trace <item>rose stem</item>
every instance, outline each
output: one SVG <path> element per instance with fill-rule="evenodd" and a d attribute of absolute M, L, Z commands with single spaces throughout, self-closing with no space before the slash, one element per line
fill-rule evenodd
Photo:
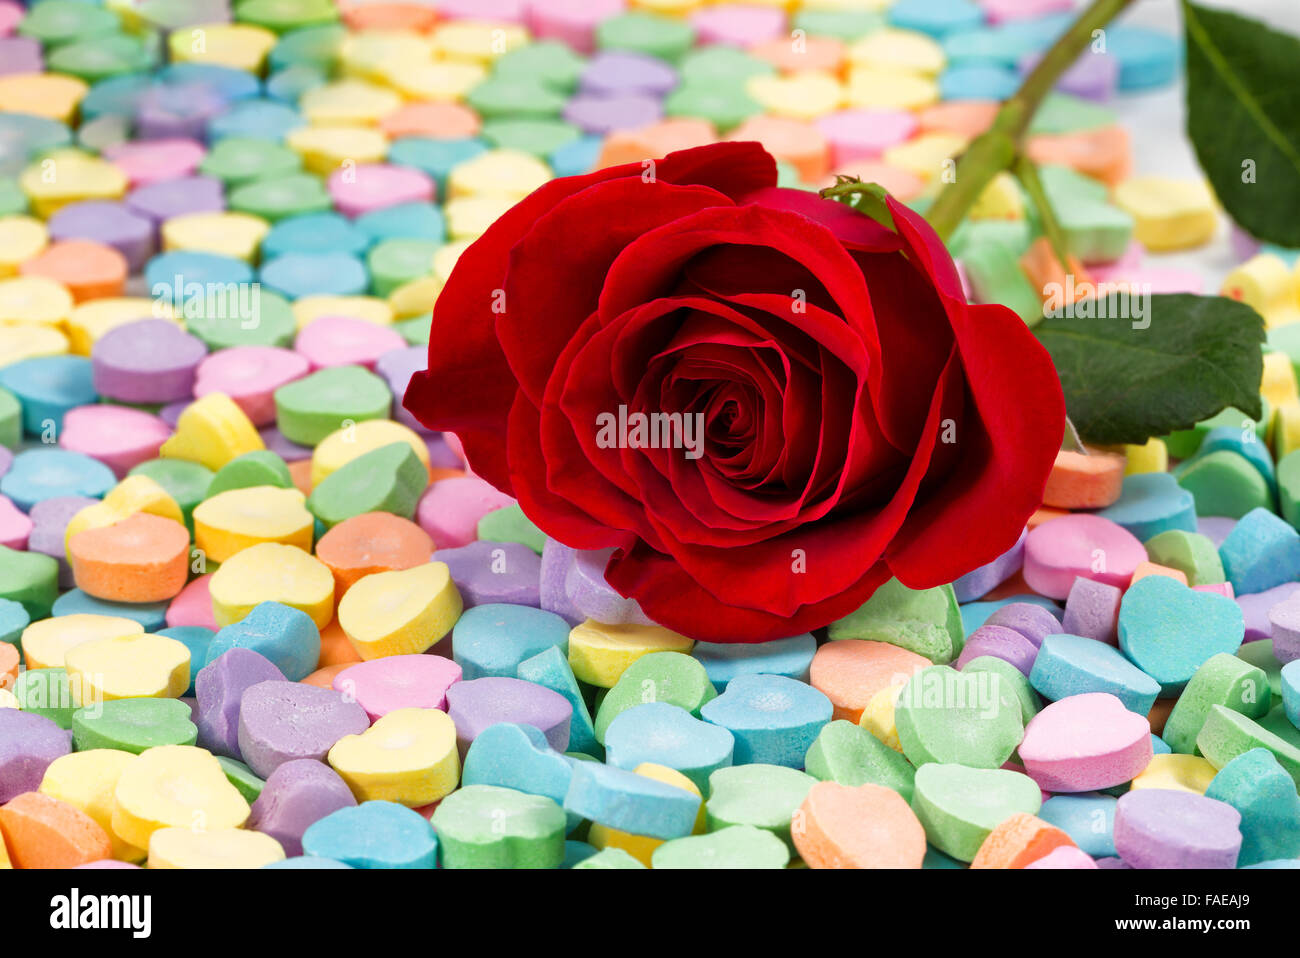
<path fill-rule="evenodd" d="M 1012 168 L 1020 143 L 1038 107 L 1060 77 L 1078 58 L 1093 40 L 1094 31 L 1102 28 L 1134 0 L 1093 0 L 1074 23 L 1054 44 L 1025 79 L 1017 92 L 1003 103 L 990 129 L 975 139 L 958 161 L 953 182 L 946 185 L 929 208 L 926 219 L 945 242 L 961 222 L 984 189 L 997 173 Z"/>

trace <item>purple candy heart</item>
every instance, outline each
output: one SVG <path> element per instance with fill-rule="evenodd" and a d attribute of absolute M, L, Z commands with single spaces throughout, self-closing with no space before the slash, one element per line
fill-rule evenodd
<path fill-rule="evenodd" d="M 603 51 L 589 61 L 580 78 L 580 87 L 584 93 L 605 96 L 633 93 L 639 93 L 663 96 L 672 91 L 677 85 L 677 72 L 670 65 L 655 57 L 626 51 Z"/>
<path fill-rule="evenodd" d="M 555 540 L 547 538 L 542 554 L 539 592 L 541 609 L 560 615 L 572 626 L 580 624 L 586 617 L 572 603 L 565 588 L 568 571 L 574 560 L 575 550 Z"/>
<path fill-rule="evenodd" d="M 1170 789 L 1141 789 L 1125 793 L 1116 804 L 1114 823 L 1114 845 L 1124 863 L 1134 868 L 1206 868 L 1235 869 L 1242 841 L 1240 829 L 1241 814 L 1231 805 L 1190 792 Z"/>
<path fill-rule="evenodd" d="M 68 205 L 56 212 L 48 222 L 50 237 L 55 240 L 87 239 L 111 246 L 119 251 L 127 260 L 131 273 L 138 273 L 154 250 L 154 225 L 150 219 L 117 202 L 88 201 Z M 147 313 L 139 318 L 149 318 Z"/>
<path fill-rule="evenodd" d="M 644 613 L 636 600 L 623 597 L 605 581 L 604 571 L 613 549 L 576 551 L 565 578 L 565 590 L 573 606 L 585 617 L 604 623 L 650 625 L 654 624 Z"/>
<path fill-rule="evenodd" d="M 212 752 L 241 759 L 239 740 L 239 720 L 241 701 L 246 691 L 253 686 L 268 681 L 287 681 L 282 672 L 269 660 L 254 650 L 236 647 L 225 652 L 198 672 L 195 681 L 198 716 L 195 721 L 198 728 L 198 744 Z"/>
<path fill-rule="evenodd" d="M 1031 603 L 1018 602 L 1008 604 L 999 608 L 986 620 L 986 624 L 1006 627 L 1020 633 L 1036 648 L 1041 646 L 1043 638 L 1049 635 L 1062 633 L 1061 623 L 1052 613 L 1041 607 Z"/>
<path fill-rule="evenodd" d="M 1118 615 L 1123 592 L 1117 587 L 1080 576 L 1076 578 L 1068 596 L 1062 622 L 1063 631 L 1067 634 L 1090 638 L 1114 645 L 1118 643 L 1117 631 Z"/>
<path fill-rule="evenodd" d="M 72 734 L 70 730 L 61 729 L 52 721 L 40 715 L 11 708 L 0 709 L 0 805 L 20 794 L 38 789 L 47 768 L 54 760 L 72 751 Z"/>
<path fill-rule="evenodd" d="M 284 762 L 270 774 L 258 798 L 254 801 L 246 827 L 267 834 L 278 841 L 290 857 L 302 855 L 301 835 L 315 822 L 339 809 L 357 805 L 355 798 L 342 778 L 329 766 L 313 759 L 300 759 Z"/>
<path fill-rule="evenodd" d="M 147 319 L 115 327 L 97 341 L 92 350 L 92 372 L 94 389 L 102 396 L 129 403 L 165 403 L 187 399 L 192 396 L 196 369 L 208 352 L 204 343 L 169 320 Z"/>
<path fill-rule="evenodd" d="M 404 395 L 412 375 L 416 372 L 426 368 L 428 357 L 428 347 L 415 345 L 389 351 L 380 356 L 375 364 L 375 372 L 385 379 L 392 393 L 399 400 L 394 405 L 396 421 L 408 426 L 424 436 L 433 432 L 417 420 L 411 412 L 402 405 L 400 400 Z"/>
<path fill-rule="evenodd" d="M 490 603 L 502 603 L 538 607 L 540 600 L 541 559 L 530 549 L 518 542 L 492 542 L 479 540 L 460 547 L 435 551 L 433 559 L 446 564 L 467 608 Z"/>
<path fill-rule="evenodd" d="M 458 746 L 463 756 L 474 739 L 487 727 L 501 722 L 531 725 L 543 733 L 551 747 L 562 753 L 568 748 L 573 707 L 562 695 L 540 685 L 509 677 L 487 677 L 453 684 L 447 691 L 447 711 L 456 726 Z"/>
<path fill-rule="evenodd" d="M 59 563 L 60 570 L 59 579 L 61 588 L 71 588 L 75 583 L 71 567 L 67 560 L 65 535 L 67 524 L 76 513 L 88 506 L 96 504 L 99 500 L 80 496 L 60 496 L 40 501 L 32 507 L 29 516 L 33 523 L 33 528 L 28 540 L 28 551 L 53 556 Z"/>
<path fill-rule="evenodd" d="M 206 212 L 219 212 L 224 210 L 223 186 L 220 180 L 205 176 L 192 176 L 157 182 L 134 189 L 126 198 L 126 204 L 129 209 L 149 219 L 156 225 L 169 218 L 191 213 Z"/>
<path fill-rule="evenodd" d="M 622 94 L 611 96 L 580 95 L 571 99 L 564 109 L 564 119 L 589 133 L 606 134 L 619 130 L 640 128 L 657 122 L 662 117 L 662 108 L 659 100 L 652 96 L 641 94 Z"/>
<path fill-rule="evenodd" d="M 1014 629 L 1003 626 L 986 624 L 975 631 L 966 642 L 956 662 L 956 668 L 962 670 L 969 661 L 981 656 L 993 656 L 1009 663 L 1026 676 L 1031 672 L 1038 650 L 1030 640 Z"/>
<path fill-rule="evenodd" d="M 298 759 L 324 761 L 330 748 L 344 736 L 363 732 L 370 727 L 369 717 L 360 705 L 332 689 L 286 681 L 265 681 L 251 687 L 244 693 L 239 712 L 238 740 L 243 759 L 259 776 L 266 778 L 282 764 Z"/>
<path fill-rule="evenodd" d="M 958 603 L 964 603 L 978 599 L 985 595 L 1020 570 L 1023 564 L 1024 548 L 1027 532 L 1027 528 L 1021 534 L 1015 546 L 991 562 L 968 573 L 953 582 L 953 587 Z"/>

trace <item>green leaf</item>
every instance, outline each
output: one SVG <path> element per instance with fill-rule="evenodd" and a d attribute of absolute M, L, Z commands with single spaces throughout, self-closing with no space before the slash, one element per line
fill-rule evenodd
<path fill-rule="evenodd" d="M 838 175 L 836 185 L 820 191 L 820 195 L 824 198 L 833 200 L 856 209 L 891 231 L 896 229 L 892 214 L 887 207 L 888 192 L 880 184 L 863 182 L 854 177 Z"/>
<path fill-rule="evenodd" d="M 1206 8 L 1184 0 L 1183 10 L 1187 44 L 1187 127 L 1200 163 L 1225 209 L 1239 225 L 1259 239 L 1291 247 L 1300 246 L 1300 121 L 1300 40 L 1235 14 Z"/>
<path fill-rule="evenodd" d="M 1143 443 L 1151 436 L 1188 428 L 1231 406 L 1257 419 L 1262 413 L 1259 389 L 1262 375 L 1263 319 L 1249 306 L 1227 298 L 1180 294 L 1150 296 L 1146 313 L 1139 304 L 1118 295 L 1094 301 L 1108 306 L 1108 318 L 1074 317 L 1052 316 L 1034 330 L 1051 354 L 1063 386 L 1068 413 L 1085 439 L 1098 443 Z"/>

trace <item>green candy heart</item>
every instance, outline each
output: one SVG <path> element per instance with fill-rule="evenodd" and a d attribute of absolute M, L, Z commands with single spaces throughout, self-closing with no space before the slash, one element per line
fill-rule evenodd
<path fill-rule="evenodd" d="M 307 446 L 315 446 L 327 436 L 351 423 L 388 418 L 393 397 L 385 381 L 362 367 L 349 365 L 326 368 L 278 388 L 274 393 L 277 415 L 277 426 L 281 433 L 292 442 Z"/>
<path fill-rule="evenodd" d="M 566 821 L 565 811 L 551 799 L 496 786 L 472 785 L 457 790 L 441 801 L 431 819 L 438 836 L 442 868 L 557 868 L 564 862 Z"/>
<path fill-rule="evenodd" d="M 250 804 L 259 797 L 266 782 L 260 778 L 243 762 L 224 756 L 216 756 L 217 760 L 228 780 Z"/>
<path fill-rule="evenodd" d="M 301 171 L 301 159 L 295 152 L 282 144 L 259 138 L 227 137 L 216 141 L 199 166 L 199 173 L 219 179 L 228 186 L 237 186 L 262 178 L 290 175 Z"/>
<path fill-rule="evenodd" d="M 976 657 L 966 663 L 961 670 L 964 673 L 982 672 L 995 673 L 1002 678 L 1004 695 L 1011 694 L 1008 701 L 1012 701 L 1020 708 L 1023 725 L 1027 725 L 1042 707 L 1042 700 L 1038 693 L 1034 690 L 1027 677 L 1007 661 L 990 655 Z"/>
<path fill-rule="evenodd" d="M 868 784 L 884 786 L 897 792 L 907 801 L 911 801 L 916 771 L 904 756 L 886 745 L 865 729 L 847 720 L 835 720 L 824 726 L 806 754 L 805 767 L 807 773 L 818 779 L 852 787 Z"/>
<path fill-rule="evenodd" d="M 1230 761 L 1254 748 L 1264 748 L 1270 751 L 1291 777 L 1300 785 L 1300 747 L 1241 713 L 1220 705 L 1211 705 L 1208 716 L 1196 738 L 1196 744 L 1200 751 L 1216 768 L 1221 769 Z"/>
<path fill-rule="evenodd" d="M 621 848 L 610 847 L 602 850 L 573 866 L 574 869 L 603 869 L 607 870 L 622 869 L 646 869 L 645 865 Z"/>
<path fill-rule="evenodd" d="M 288 301 L 277 293 L 258 287 L 250 290 L 239 287 L 231 287 L 201 298 L 195 298 L 184 303 L 183 316 L 187 331 L 198 337 L 213 351 L 241 346 L 267 346 L 286 347 L 291 344 L 297 332 L 297 324 Z"/>
<path fill-rule="evenodd" d="M 1282 701 L 1281 663 L 1274 654 L 1272 638 L 1244 643 L 1235 653 L 1236 657 L 1263 670 L 1267 676 L 1274 703 Z"/>
<path fill-rule="evenodd" d="M 1021 773 L 999 769 L 982 769 L 953 764 L 929 764 L 917 770 L 915 792 L 911 805 L 926 832 L 928 842 L 941 852 L 962 862 L 970 862 L 992 829 L 1012 815 L 1019 813 L 1037 815 L 1042 803 L 1041 791 L 1034 781 Z"/>
<path fill-rule="evenodd" d="M 339 19 L 338 9 L 328 0 L 244 0 L 237 6 L 236 19 L 240 22 L 260 26 L 278 33 L 332 24 Z"/>
<path fill-rule="evenodd" d="M 1272 510 L 1273 496 L 1267 481 L 1255 466 L 1237 452 L 1221 449 L 1197 457 L 1183 464 L 1174 471 L 1178 484 L 1193 494 L 1197 514 L 1238 518 L 1257 508 Z"/>
<path fill-rule="evenodd" d="M 542 40 L 509 52 L 498 59 L 493 66 L 493 75 L 500 78 L 529 81 L 567 93 L 575 90 L 586 62 L 566 44 L 552 40 Z"/>
<path fill-rule="evenodd" d="M 794 847 L 791 832 L 792 817 L 818 779 L 792 768 L 763 764 L 751 764 L 718 769 L 709 776 L 709 796 L 705 807 L 708 832 L 717 832 L 733 826 L 750 826 L 766 830 L 782 840 L 793 853 Z"/>
<path fill-rule="evenodd" d="M 53 603 L 58 597 L 58 561 L 52 557 L 41 553 L 19 551 L 0 545 L 0 597 L 21 603 L 32 621 L 49 617 Z"/>
<path fill-rule="evenodd" d="M 1019 700 L 1007 687 L 1001 674 L 994 672 L 962 673 L 945 666 L 934 666 L 916 672 L 904 686 L 895 708 L 895 721 L 904 755 L 918 768 L 927 763 L 959 763 L 976 768 L 997 769 L 1005 763 L 1023 738 L 1024 728 Z"/>
<path fill-rule="evenodd" d="M 411 519 L 414 515 L 418 501 L 428 482 L 428 470 L 407 442 L 396 442 L 371 451 L 353 460 L 329 475 L 312 492 L 306 501 L 307 509 L 328 527 L 360 514 L 380 511 Z"/>
<path fill-rule="evenodd" d="M 630 665 L 600 702 L 594 721 L 595 737 L 603 746 L 609 725 L 624 711 L 647 702 L 658 702 L 679 706 L 698 718 L 700 708 L 718 695 L 702 663 L 692 656 L 676 652 L 658 652 L 643 656 Z"/>
<path fill-rule="evenodd" d="M 73 716 L 77 709 L 72 699 L 66 669 L 61 668 L 28 669 L 19 674 L 12 691 L 17 699 L 20 709 L 48 718 L 63 729 L 71 729 Z"/>
<path fill-rule="evenodd" d="M 653 869 L 782 869 L 789 865 L 790 853 L 787 845 L 769 831 L 748 825 L 737 825 L 706 834 L 670 840 L 655 848 L 651 858 Z"/>
<path fill-rule="evenodd" d="M 911 590 L 894 577 L 877 589 L 870 599 L 854 612 L 830 625 L 829 634 L 831 639 L 858 639 L 880 641 L 917 653 L 937 664 L 948 663 L 961 652 L 964 634 L 960 610 L 951 584 L 924 590 Z"/>
<path fill-rule="evenodd" d="M 194 745 L 197 739 L 197 728 L 191 720 L 191 708 L 179 699 L 149 698 L 130 698 L 97 703 L 76 710 L 72 717 L 73 743 L 77 751 L 106 748 L 131 752 L 137 754 L 154 747 L 166 745 Z"/>
<path fill-rule="evenodd" d="M 178 459 L 156 459 L 141 463 L 130 470 L 128 475 L 143 475 L 157 483 L 181 508 L 187 526 L 193 532 L 192 511 L 206 498 L 215 473 L 200 464 Z"/>
<path fill-rule="evenodd" d="M 231 211 L 247 213 L 274 222 L 283 219 L 332 209 L 332 201 L 326 188 L 319 178 L 307 173 L 292 173 L 255 180 L 231 190 L 227 197 L 227 205 Z"/>
<path fill-rule="evenodd" d="M 1196 671 L 1177 700 L 1160 735 L 1175 753 L 1198 755 L 1197 737 L 1204 726 L 1212 706 L 1223 706 L 1255 720 L 1267 714 L 1272 704 L 1272 693 L 1268 677 L 1263 669 L 1253 666 L 1234 655 L 1220 652 L 1206 660 Z"/>
<path fill-rule="evenodd" d="M 518 503 L 488 512 L 480 520 L 477 527 L 477 536 L 479 540 L 499 542 L 516 542 L 524 545 L 540 555 L 545 544 L 546 536 L 524 513 Z"/>
<path fill-rule="evenodd" d="M 268 450 L 259 450 L 238 456 L 219 469 L 207 489 L 206 497 L 210 498 L 225 491 L 258 486 L 272 486 L 280 488 L 292 488 L 294 484 L 288 466 L 280 456 Z"/>
<path fill-rule="evenodd" d="M 1150 560 L 1158 564 L 1181 571 L 1186 575 L 1190 586 L 1225 582 L 1223 566 L 1217 549 L 1209 538 L 1203 535 L 1182 530 L 1168 530 L 1149 539 L 1145 545 Z"/>

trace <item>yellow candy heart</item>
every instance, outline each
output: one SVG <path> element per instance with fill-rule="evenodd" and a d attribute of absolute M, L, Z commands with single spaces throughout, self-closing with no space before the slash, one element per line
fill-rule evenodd
<path fill-rule="evenodd" d="M 267 56 L 277 41 L 276 34 L 264 28 L 249 24 L 230 24 L 210 23 L 174 29 L 168 36 L 168 49 L 174 62 L 192 62 L 212 64 L 258 73 L 262 71 Z"/>
<path fill-rule="evenodd" d="M 639 658 L 650 653 L 668 651 L 689 653 L 693 647 L 693 640 L 658 625 L 607 624 L 588 619 L 572 629 L 570 634 L 568 659 L 575 676 L 580 680 L 602 688 L 612 688 L 626 669 Z"/>
<path fill-rule="evenodd" d="M 888 164 L 913 173 L 924 181 L 941 179 L 948 162 L 966 147 L 968 141 L 966 137 L 950 133 L 936 132 L 922 134 L 908 141 L 885 150 L 881 158 Z"/>
<path fill-rule="evenodd" d="M 435 30 L 430 39 L 434 54 L 451 60 L 466 60 L 487 64 L 512 51 L 526 45 L 529 39 L 527 30 L 520 25 L 466 20 L 456 20 L 444 23 Z"/>
<path fill-rule="evenodd" d="M 872 697 L 863 712 L 858 724 L 883 743 L 901 754 L 902 750 L 895 721 L 895 706 L 904 686 L 900 684 L 883 688 Z"/>
<path fill-rule="evenodd" d="M 1168 450 L 1163 440 L 1154 436 L 1142 445 L 1129 444 L 1124 446 L 1126 461 L 1125 475 L 1130 475 L 1149 472 L 1168 472 Z"/>
<path fill-rule="evenodd" d="M 1134 238 L 1149 250 L 1164 251 L 1193 248 L 1209 242 L 1218 228 L 1217 204 L 1207 184 L 1202 180 L 1181 180 L 1155 176 L 1128 179 L 1113 189 L 1113 202 L 1135 218 Z"/>
<path fill-rule="evenodd" d="M 395 73 L 417 68 L 432 62 L 433 54 L 429 42 L 418 34 L 408 31 L 372 30 L 358 33 L 349 33 L 338 46 L 339 71 L 346 76 L 356 76 L 381 83 L 390 70 Z"/>
<path fill-rule="evenodd" d="M 461 240 L 443 246 L 434 254 L 432 266 L 434 275 L 445 284 L 456 264 L 461 254 L 471 245 L 473 241 Z"/>
<path fill-rule="evenodd" d="M 258 604 L 265 601 L 276 601 L 308 613 L 319 629 L 325 628 L 333 618 L 334 578 L 328 567 L 301 549 L 276 543 L 260 543 L 238 552 L 220 566 L 208 582 L 214 617 L 220 627 L 242 620 Z"/>
<path fill-rule="evenodd" d="M 483 235 L 489 227 L 515 204 L 516 200 L 507 195 L 485 195 L 465 196 L 449 200 L 444 207 L 448 236 L 454 240 L 473 240 Z"/>
<path fill-rule="evenodd" d="M 441 562 L 430 562 L 410 569 L 378 573 L 362 577 L 347 590 L 339 604 L 337 621 L 357 652 L 364 661 L 394 655 L 423 653 L 448 633 L 463 610 L 462 598 L 450 576 L 448 566 Z"/>
<path fill-rule="evenodd" d="M 45 324 L 58 324 L 67 319 L 73 311 L 74 303 L 73 297 L 62 284 L 44 277 L 19 277 L 0 280 L 0 323 Z"/>
<path fill-rule="evenodd" d="M 88 529 L 108 527 L 135 514 L 146 513 L 184 524 L 183 511 L 173 498 L 155 480 L 143 475 L 135 475 L 126 477 L 108 492 L 101 501 L 78 511 L 69 522 L 65 531 L 65 545 L 75 535 Z"/>
<path fill-rule="evenodd" d="M 1135 791 L 1146 788 L 1185 791 L 1203 795 L 1218 771 L 1205 757 L 1182 754 L 1160 754 L 1154 756 L 1142 773 L 1132 780 L 1130 788 Z"/>
<path fill-rule="evenodd" d="M 189 648 L 177 640 L 162 635 L 134 634 L 93 640 L 75 645 L 65 653 L 64 662 L 72 701 L 77 707 L 111 700 L 145 697 L 158 698 L 180 698 L 190 686 L 191 660 Z"/>
<path fill-rule="evenodd" d="M 405 283 L 390 293 L 388 301 L 395 316 L 402 319 L 409 318 L 431 312 L 444 285 L 444 281 L 439 277 L 430 275 Z"/>
<path fill-rule="evenodd" d="M 328 762 L 345 781 L 358 801 L 385 800 L 416 808 L 436 801 L 451 793 L 459 782 L 460 764 L 454 723 L 446 713 L 436 709 L 404 708 L 383 715 L 364 733 L 342 737 L 328 752 Z"/>
<path fill-rule="evenodd" d="M 388 139 L 376 129 L 363 126 L 332 125 L 300 127 L 286 135 L 285 143 L 302 158 L 305 169 L 320 176 L 328 176 L 346 162 L 361 164 L 382 162 L 387 155 Z"/>
<path fill-rule="evenodd" d="M 424 102 L 458 102 L 476 86 L 483 82 L 488 76 L 488 70 L 477 62 L 444 61 L 406 65 L 396 64 L 390 66 L 382 73 L 382 78 L 409 99 Z"/>
<path fill-rule="evenodd" d="M 299 100 L 299 109 L 311 124 L 318 126 L 342 125 L 347 126 L 372 126 L 402 105 L 402 98 L 393 91 L 359 79 L 348 79 L 315 87 L 306 91 Z"/>
<path fill-rule="evenodd" d="M 22 650 L 27 669 L 64 668 L 67 651 L 87 642 L 143 634 L 144 626 L 134 619 L 96 614 L 79 613 L 40 620 L 29 625 L 22 633 Z"/>
<path fill-rule="evenodd" d="M 237 828 L 226 828 L 215 830 L 197 830 L 187 827 L 171 827 L 154 830 L 149 841 L 147 865 L 151 869 L 256 869 L 284 859 L 286 854 L 277 840 L 263 833 Z"/>
<path fill-rule="evenodd" d="M 78 355 L 89 356 L 95 343 L 105 334 L 119 326 L 138 321 L 142 318 L 158 318 L 176 321 L 170 304 L 165 301 L 140 297 L 116 297 L 89 301 L 76 305 L 65 324 L 72 352 Z"/>
<path fill-rule="evenodd" d="M 195 544 L 210 560 L 223 563 L 239 552 L 260 543 L 278 543 L 310 552 L 313 538 L 314 518 L 304 505 L 305 497 L 298 489 L 269 486 L 258 486 L 228 490 L 203 501 L 193 511 Z"/>
<path fill-rule="evenodd" d="M 76 202 L 95 200 L 117 200 L 125 194 L 128 183 L 127 178 L 120 168 L 108 161 L 77 150 L 67 149 L 49 153 L 32 164 L 20 175 L 19 182 L 35 214 L 46 220 L 64 206 Z"/>
<path fill-rule="evenodd" d="M 448 179 L 449 198 L 483 196 L 507 197 L 514 201 L 520 200 L 551 179 L 551 172 L 545 164 L 529 154 L 514 150 L 500 149 L 485 152 L 457 165 L 450 173 Z"/>
<path fill-rule="evenodd" d="M 137 848 L 148 848 L 152 834 L 160 829 L 171 827 L 209 831 L 240 827 L 250 814 L 250 806 L 229 781 L 217 760 L 207 750 L 191 746 L 161 746 L 148 749 L 122 770 L 114 791 L 115 802 L 112 817 L 113 833 Z"/>
<path fill-rule="evenodd" d="M 237 456 L 266 448 L 261 437 L 245 413 L 226 394 L 213 392 L 206 395 L 189 405 L 181 414 L 175 432 L 161 447 L 159 457 L 181 459 L 199 463 L 215 472 Z"/>
<path fill-rule="evenodd" d="M 1279 256 L 1262 252 L 1241 264 L 1226 275 L 1220 294 L 1249 305 L 1262 315 L 1270 328 L 1288 324 L 1300 320 L 1300 285 L 1296 275 Z"/>
<path fill-rule="evenodd" d="M 67 354 L 68 350 L 68 340 L 58 329 L 40 324 L 20 323 L 9 325 L 0 325 L 0 368 L 29 358 Z"/>
<path fill-rule="evenodd" d="M 651 867 L 651 855 L 665 840 L 628 832 L 593 822 L 589 827 L 588 842 L 598 849 L 617 848 L 624 850 L 643 863 L 647 868 Z M 692 781 L 679 771 L 653 763 L 642 763 L 633 770 L 637 774 L 685 790 L 702 798 L 701 791 Z M 702 802 L 691 834 L 702 834 L 707 831 L 706 803 Z"/>
<path fill-rule="evenodd" d="M 850 46 L 847 53 L 850 64 L 886 71 L 897 71 L 932 75 L 936 75 L 945 67 L 946 57 L 940 44 L 925 34 L 913 31 L 890 28 L 885 28 L 873 31 Z"/>
<path fill-rule="evenodd" d="M 42 221 L 23 215 L 0 217 L 0 278 L 9 277 L 17 274 L 20 264 L 40 253 L 48 243 L 48 232 Z"/>
<path fill-rule="evenodd" d="M 11 113 L 34 114 L 67 123 L 72 121 L 80 102 L 89 89 L 86 83 L 74 77 L 52 73 L 16 73 L 0 76 L 0 112 Z"/>
<path fill-rule="evenodd" d="M 428 447 L 423 439 L 410 428 L 391 420 L 367 420 L 336 431 L 327 436 L 316 446 L 311 459 L 311 481 L 314 488 L 331 474 L 353 460 L 374 450 L 396 442 L 407 442 L 427 469 L 429 465 Z"/>
<path fill-rule="evenodd" d="M 47 767 L 39 788 L 40 792 L 78 808 L 101 826 L 111 839 L 114 859 L 136 863 L 145 857 L 145 850 L 132 845 L 115 832 L 112 825 L 115 789 L 123 772 L 139 759 L 135 754 L 115 749 L 94 749 L 61 756 Z"/>
<path fill-rule="evenodd" d="M 918 74 L 882 70 L 871 67 L 854 67 L 849 70 L 848 91 L 848 101 L 851 106 L 861 109 L 897 109 L 918 110 L 935 103 L 939 100 L 939 89 L 937 83 L 929 77 Z"/>
<path fill-rule="evenodd" d="M 291 306 L 298 330 L 304 328 L 316 319 L 326 316 L 345 316 L 366 321 L 382 326 L 392 325 L 394 319 L 393 312 L 386 300 L 369 296 L 346 296 L 316 295 L 299 298 Z"/>
<path fill-rule="evenodd" d="M 270 228 L 266 220 L 249 214 L 237 212 L 202 212 L 169 218 L 160 226 L 164 251 L 182 250 L 213 253 L 243 260 L 250 263 L 255 261 L 261 243 Z"/>
<path fill-rule="evenodd" d="M 846 96 L 845 88 L 835 76 L 823 71 L 807 71 L 788 76 L 762 75 L 751 77 L 747 83 L 747 93 L 770 114 L 802 120 L 811 120 L 839 109 L 844 103 Z"/>
<path fill-rule="evenodd" d="M 1263 358 L 1264 366 L 1260 391 L 1269 404 L 1275 408 L 1289 402 L 1300 399 L 1295 371 L 1289 356 L 1281 352 L 1265 353 Z"/>

